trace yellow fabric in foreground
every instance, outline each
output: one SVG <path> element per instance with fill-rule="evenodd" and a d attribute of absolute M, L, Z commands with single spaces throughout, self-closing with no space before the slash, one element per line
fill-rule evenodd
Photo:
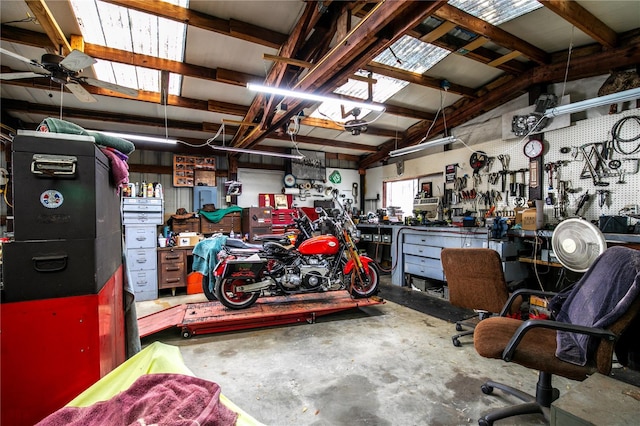
<path fill-rule="evenodd" d="M 74 407 L 86 407 L 100 401 L 108 400 L 120 392 L 128 389 L 141 375 L 155 373 L 171 373 L 195 376 L 184 363 L 179 348 L 159 342 L 154 342 L 119 366 L 83 392 L 66 405 Z M 220 397 L 221 403 L 238 414 L 236 425 L 241 426 L 258 426 L 262 424 L 246 413 L 227 398 L 221 392 Z"/>

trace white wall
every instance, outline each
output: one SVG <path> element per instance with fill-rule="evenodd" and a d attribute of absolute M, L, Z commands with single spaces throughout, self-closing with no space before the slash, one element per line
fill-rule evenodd
<path fill-rule="evenodd" d="M 252 169 L 238 169 L 238 181 L 242 183 L 242 195 L 238 196 L 237 204 L 241 207 L 257 206 L 259 202 L 258 198 L 258 194 L 262 193 L 277 194 L 281 193 L 284 187 L 283 179 L 285 174 L 279 171 L 260 170 Z M 360 177 L 358 170 L 348 169 L 341 169 L 326 167 L 326 182 L 322 183 L 325 187 L 329 186 L 338 190 L 340 195 L 344 194 L 344 197 L 340 197 L 341 200 L 354 199 L 352 193 L 353 183 L 360 185 Z M 293 199 L 293 203 L 300 207 L 313 207 L 314 201 L 321 200 L 328 200 L 331 198 L 324 196 L 324 191 L 320 192 L 313 188 L 304 195 L 294 195 Z M 336 170 L 340 173 L 341 181 L 339 184 L 334 184 L 329 181 L 329 176 Z M 224 200 L 224 193 L 222 197 Z"/>
<path fill-rule="evenodd" d="M 509 104 L 477 118 L 463 126 L 451 130 L 450 134 L 460 136 L 464 143 L 456 142 L 450 151 L 444 151 L 444 147 L 436 147 L 411 155 L 390 159 L 388 164 L 367 170 L 365 181 L 367 193 L 366 198 L 375 198 L 375 193 L 382 190 L 384 181 L 426 177 L 420 180 L 433 180 L 433 195 L 442 195 L 445 165 L 457 163 L 460 167 L 457 172 L 458 176 L 467 175 L 471 177 L 473 172 L 469 164 L 470 155 L 477 150 L 483 151 L 490 156 L 505 154 L 510 156 L 509 170 L 528 168 L 529 162 L 522 152 L 524 141 L 519 138 L 502 139 L 501 131 L 502 123 L 501 116 L 511 109 L 516 110 L 522 108 L 527 99 L 525 94 Z M 570 180 L 577 193 L 569 195 L 569 213 L 573 217 L 578 197 L 587 190 L 592 198 L 580 215 L 594 221 L 601 215 L 615 215 L 627 204 L 640 204 L 640 196 L 636 188 L 640 187 L 640 173 L 624 175 L 626 183 L 618 183 L 617 176 L 604 179 L 610 184 L 606 187 L 596 187 L 591 179 L 581 179 L 580 175 L 586 164 L 581 155 L 561 154 L 558 149 L 565 146 L 575 148 L 575 153 L 582 144 L 603 142 L 611 139 L 611 127 L 624 116 L 640 115 L 640 110 L 636 109 L 613 115 L 608 114 L 608 107 L 598 107 L 585 112 L 571 115 L 573 125 L 544 133 L 547 146 L 544 158 L 545 162 L 568 160 L 569 164 L 561 169 L 561 179 Z M 597 97 L 597 91 L 606 77 L 599 77 L 568 84 L 565 88 L 560 84 L 549 89 L 559 96 L 563 93 L 571 95 L 571 102 Z M 638 154 L 626 155 L 614 154 L 614 158 L 623 160 L 623 166 L 632 171 L 635 165 L 632 158 L 638 158 Z M 608 203 L 601 207 L 597 204 L 596 190 L 610 190 Z M 494 187 L 488 184 L 486 173 L 481 172 L 483 180 L 478 190 L 500 189 L 500 181 Z M 545 222 L 556 222 L 553 206 L 545 206 Z M 548 191 L 548 175 L 543 170 L 543 200 L 552 191 Z M 459 204 L 461 208 L 477 210 L 485 207 L 470 202 Z M 496 206 L 498 210 L 512 211 L 515 206 L 511 203 L 507 204 L 503 201 Z M 404 161 L 404 174 L 397 174 L 396 161 Z M 490 172 L 501 171 L 500 162 L 496 159 Z M 558 175 L 553 177 L 556 184 Z M 529 177 L 526 173 L 526 183 Z M 636 123 L 628 125 L 634 127 Z"/>

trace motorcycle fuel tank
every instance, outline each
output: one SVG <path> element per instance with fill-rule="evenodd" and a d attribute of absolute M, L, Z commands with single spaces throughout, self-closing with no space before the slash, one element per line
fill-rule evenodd
<path fill-rule="evenodd" d="M 313 237 L 301 243 L 298 249 L 301 255 L 334 255 L 338 253 L 339 247 L 339 241 L 334 235 L 322 235 Z"/>

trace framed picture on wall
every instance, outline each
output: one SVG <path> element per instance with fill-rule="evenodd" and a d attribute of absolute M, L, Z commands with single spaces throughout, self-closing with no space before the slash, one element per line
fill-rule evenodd
<path fill-rule="evenodd" d="M 300 160 L 291 160 L 291 171 L 296 179 L 325 181 L 326 177 L 325 152 L 307 151 L 300 150 L 300 153 L 306 157 Z"/>
<path fill-rule="evenodd" d="M 424 197 L 432 197 L 432 182 L 422 182 L 421 185 L 421 193 L 422 191 Z"/>

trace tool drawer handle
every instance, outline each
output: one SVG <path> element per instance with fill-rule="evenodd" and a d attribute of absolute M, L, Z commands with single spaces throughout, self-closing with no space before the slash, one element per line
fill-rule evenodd
<path fill-rule="evenodd" d="M 34 269 L 38 272 L 56 272 L 66 269 L 67 263 L 68 255 L 58 255 L 56 256 L 38 256 L 31 258 L 34 265 Z"/>

